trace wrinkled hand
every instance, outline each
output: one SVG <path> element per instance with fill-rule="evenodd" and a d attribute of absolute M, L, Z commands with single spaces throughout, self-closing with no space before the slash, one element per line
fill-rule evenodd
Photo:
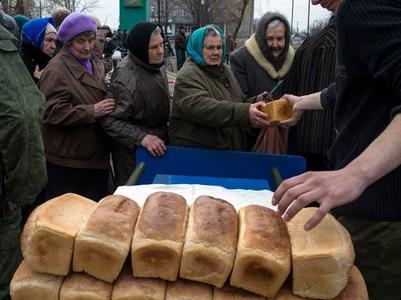
<path fill-rule="evenodd" d="M 273 195 L 272 205 L 278 205 L 277 211 L 279 215 L 283 215 L 284 221 L 289 221 L 303 208 L 313 202 L 321 204 L 312 217 L 308 220 L 304 226 L 304 230 L 310 230 L 316 226 L 332 208 L 346 204 L 355 200 L 363 191 L 368 186 L 358 175 L 345 169 L 335 171 L 315 172 L 307 172 L 301 175 L 293 177 L 282 182 Z"/>
<path fill-rule="evenodd" d="M 106 99 L 99 102 L 94 105 L 95 117 L 95 118 L 99 118 L 109 114 L 114 110 L 115 106 L 115 100 L 113 99 Z"/>
<path fill-rule="evenodd" d="M 35 78 L 39 80 L 41 77 L 43 71 L 40 71 L 40 69 L 38 65 L 37 66 L 36 64 L 35 69 L 33 74 Z"/>
<path fill-rule="evenodd" d="M 260 128 L 264 127 L 271 126 L 271 124 L 267 119 L 268 116 L 265 113 L 260 111 L 259 108 L 260 107 L 265 104 L 263 103 L 265 102 L 258 102 L 251 104 L 249 110 L 249 121 L 251 126 L 256 128 Z"/>
<path fill-rule="evenodd" d="M 154 135 L 148 134 L 142 139 L 141 144 L 144 147 L 151 153 L 151 155 L 155 157 L 164 155 L 164 154 L 167 149 L 163 140 L 162 140 L 158 137 Z"/>
<path fill-rule="evenodd" d="M 266 92 L 264 92 L 260 94 L 256 97 L 256 101 L 254 102 L 259 102 L 264 101 L 264 96 L 269 94 L 267 93 L 269 92 L 264 91 Z"/>
<path fill-rule="evenodd" d="M 282 98 L 284 98 L 288 100 L 292 105 L 292 118 L 288 120 L 282 121 L 278 124 L 281 126 L 287 127 L 296 125 L 301 118 L 304 110 L 300 109 L 299 109 L 298 105 L 302 100 L 302 98 L 294 95 L 285 94 Z"/>

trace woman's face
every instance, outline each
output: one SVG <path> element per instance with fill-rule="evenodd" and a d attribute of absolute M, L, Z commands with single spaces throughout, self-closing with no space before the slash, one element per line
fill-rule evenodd
<path fill-rule="evenodd" d="M 74 38 L 71 43 L 70 47 L 75 53 L 77 55 L 82 59 L 90 59 L 93 51 L 96 39 L 95 37 L 95 33 L 91 34 L 82 34 Z"/>
<path fill-rule="evenodd" d="M 204 41 L 203 52 L 203 56 L 205 61 L 207 65 L 220 65 L 222 61 L 223 45 L 222 40 L 220 36 L 207 36 Z"/>
<path fill-rule="evenodd" d="M 161 35 L 159 34 L 155 34 L 157 35 L 152 35 L 149 41 L 148 56 L 149 60 L 149 64 L 160 64 L 163 62 L 164 54 L 164 41 Z"/>
<path fill-rule="evenodd" d="M 44 36 L 44 41 L 42 51 L 43 52 L 47 55 L 51 57 L 53 57 L 56 47 L 56 33 L 52 32 L 49 33 Z"/>

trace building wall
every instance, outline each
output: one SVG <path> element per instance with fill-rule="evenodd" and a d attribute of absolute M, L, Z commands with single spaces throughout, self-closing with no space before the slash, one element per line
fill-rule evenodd
<path fill-rule="evenodd" d="M 124 30 L 125 29 L 129 31 L 134 25 L 140 22 L 149 21 L 150 19 L 150 4 L 151 0 L 120 0 L 120 29 Z M 130 5 L 140 5 L 137 7 L 127 7 Z"/>

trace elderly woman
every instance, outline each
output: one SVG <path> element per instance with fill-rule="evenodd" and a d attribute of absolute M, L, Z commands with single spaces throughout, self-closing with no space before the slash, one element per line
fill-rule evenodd
<path fill-rule="evenodd" d="M 29 21 L 22 26 L 21 35 L 22 42 L 20 50 L 20 54 L 23 61 L 33 79 L 38 83 L 43 69 L 48 63 L 53 56 L 56 48 L 56 40 L 57 32 L 54 26 L 53 18 L 37 18 Z"/>
<path fill-rule="evenodd" d="M 266 119 L 266 115 L 258 110 L 262 102 L 251 103 L 256 97 L 248 99 L 242 94 L 240 86 L 228 66 L 223 64 L 226 48 L 224 34 L 218 26 L 208 25 L 196 30 L 191 36 L 187 48 L 189 57 L 178 74 L 175 86 L 174 96 L 169 126 L 169 138 L 172 145 L 230 150 L 245 150 L 247 146 L 246 132 L 250 126 L 261 127 L 270 125 Z M 263 93 L 257 97 L 258 102 L 262 98 Z"/>
<path fill-rule="evenodd" d="M 91 16 L 81 13 L 72 13 L 64 20 L 59 29 L 58 38 L 63 44 L 63 48 L 50 62 L 43 72 L 39 83 L 40 89 L 46 97 L 43 133 L 48 172 L 48 184 L 45 189 L 45 198 L 48 199 L 67 192 L 72 192 L 80 194 L 94 200 L 98 200 L 108 194 L 109 164 L 109 147 L 107 137 L 97 123 L 97 119 L 106 115 L 114 110 L 114 99 L 105 99 L 106 88 L 101 75 L 96 65 L 91 58 L 96 37 L 96 24 Z"/>
<path fill-rule="evenodd" d="M 116 99 L 116 108 L 114 112 L 101 120 L 101 124 L 108 135 L 114 140 L 113 151 L 113 163 L 117 185 L 124 185 L 129 178 L 135 167 L 135 152 L 137 146 L 144 146 L 152 156 L 159 156 L 164 154 L 167 135 L 167 124 L 169 113 L 169 98 L 167 78 L 163 65 L 164 53 L 164 41 L 161 28 L 154 24 L 147 22 L 136 24 L 130 32 L 127 39 L 129 54 L 117 67 L 114 71 L 109 89 L 110 96 Z"/>

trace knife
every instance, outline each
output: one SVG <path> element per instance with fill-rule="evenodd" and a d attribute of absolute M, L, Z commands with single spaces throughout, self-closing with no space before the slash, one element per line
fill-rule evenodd
<path fill-rule="evenodd" d="M 267 95 L 263 96 L 263 100 L 266 102 L 269 102 L 269 100 L 272 95 L 278 88 L 283 82 L 285 80 L 279 80 L 269 93 Z"/>

